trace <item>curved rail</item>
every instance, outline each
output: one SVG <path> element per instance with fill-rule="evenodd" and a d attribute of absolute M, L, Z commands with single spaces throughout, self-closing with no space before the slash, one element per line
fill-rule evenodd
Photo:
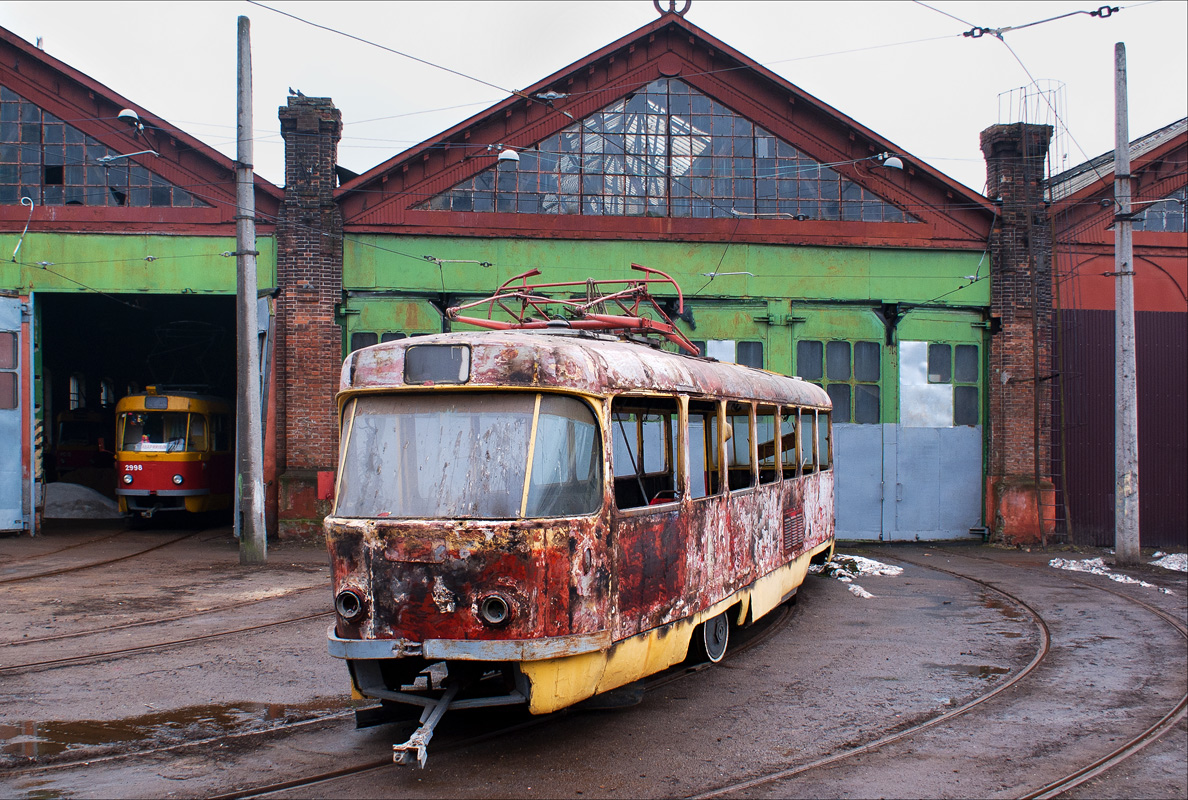
<path fill-rule="evenodd" d="M 231 793 L 211 796 L 208 800 L 242 800 L 246 798 L 262 797 L 284 791 L 316 785 L 392 766 L 392 760 L 389 755 L 381 759 L 301 778 L 253 788 Z M 554 714 L 541 716 L 474 736 L 442 744 L 435 748 L 436 753 L 453 751 L 513 732 L 527 729 L 555 720 L 571 711 L 566 709 Z M 762 631 L 727 652 L 726 660 L 733 658 L 767 640 L 785 627 L 792 618 L 791 606 L 787 603 L 779 607 L 778 615 L 773 615 Z M 644 691 L 653 691 L 687 676 L 713 666 L 710 662 L 689 665 L 679 665 L 645 680 Z"/>
<path fill-rule="evenodd" d="M 326 590 L 328 586 L 319 585 L 299 588 L 278 594 L 224 605 L 147 620 L 119 624 L 87 630 L 41 636 L 0 643 L 0 650 L 6 647 L 18 647 L 46 642 L 104 634 L 127 629 L 168 623 L 205 615 L 240 609 L 248 606 L 271 601 L 287 599 L 296 595 L 316 590 Z"/>
<path fill-rule="evenodd" d="M 111 564 L 130 559 L 195 536 L 206 531 L 195 531 L 139 551 L 115 558 L 57 569 L 28 575 L 0 578 L 0 584 L 7 584 L 20 582 L 59 575 Z"/>
<path fill-rule="evenodd" d="M 919 562 L 896 555 L 895 560 L 962 578 L 985 586 L 1025 609 L 1039 625 L 1043 638 L 1041 650 L 1022 671 L 994 690 L 958 708 L 920 724 L 856 748 L 802 765 L 719 788 L 711 792 L 693 796 L 694 800 L 717 797 L 784 779 L 873 750 L 964 714 L 1015 684 L 1034 670 L 1050 649 L 1050 632 L 1042 618 L 1030 605 L 989 582 L 930 564 Z M 1056 797 L 1100 775 L 1141 750 L 1173 727 L 1188 714 L 1188 692 L 1171 710 L 1155 723 L 1110 753 L 1079 769 L 1023 796 L 1022 800 Z M 1141 606 L 1167 622 L 1184 638 L 1188 640 L 1188 627 L 1166 612 L 1122 592 L 1071 578 L 1070 582 L 1110 593 Z M 1019 568 L 1037 570 L 1023 565 L 1011 565 Z"/>
<path fill-rule="evenodd" d="M 107 535 L 97 537 L 65 546 L 56 550 L 26 555 L 6 561 L 0 566 L 6 567 L 12 564 L 20 563 L 37 559 L 49 557 L 73 549 L 119 537 L 127 534 L 129 531 L 126 529 Z"/>
<path fill-rule="evenodd" d="M 164 649 L 217 638 L 251 632 L 333 615 L 335 611 L 326 611 L 263 624 L 162 642 L 101 652 L 0 667 L 0 674 L 10 674 L 35 669 L 57 668 L 100 658 L 115 657 L 122 657 L 146 651 Z"/>
<path fill-rule="evenodd" d="M 1043 800 L 1056 797 L 1102 774 L 1143 749 L 1176 725 L 1188 714 L 1188 692 L 1184 693 L 1174 708 L 1138 735 L 1109 753 L 1086 766 L 1023 796 L 1020 800 Z M 1163 610 L 1120 591 L 1068 577 L 1068 581 L 1079 585 L 1104 591 L 1134 603 L 1164 620 L 1184 639 L 1188 641 L 1188 626 Z M 1038 571 L 1036 568 L 1022 565 L 1012 565 L 1020 568 Z"/>
<path fill-rule="evenodd" d="M 1051 643 L 1050 630 L 1041 615 L 1023 600 L 988 582 L 931 565 L 913 561 L 896 555 L 895 560 L 946 573 L 974 582 L 1001 595 L 1013 604 L 1025 610 L 1032 618 L 1040 633 L 1041 643 L 1031 661 L 1018 673 L 989 692 L 945 713 L 926 721 L 860 746 L 801 765 L 770 773 L 718 788 L 712 791 L 692 796 L 693 800 L 720 797 L 733 792 L 752 788 L 784 779 L 874 750 L 965 714 L 1015 685 L 1034 671 L 1048 654 Z"/>

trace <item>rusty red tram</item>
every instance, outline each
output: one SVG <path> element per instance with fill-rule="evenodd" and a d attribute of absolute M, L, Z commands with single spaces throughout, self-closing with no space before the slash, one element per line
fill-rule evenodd
<path fill-rule="evenodd" d="M 328 634 L 330 654 L 346 660 L 356 695 L 424 708 L 421 729 L 395 751 L 397 763 L 423 758 L 434 725 L 446 709 L 524 703 L 532 714 L 547 713 L 636 682 L 693 656 L 719 661 L 725 653 L 731 628 L 755 621 L 795 595 L 811 562 L 831 555 L 834 535 L 830 402 L 825 391 L 800 379 L 679 353 L 600 331 L 647 329 L 677 341 L 684 339 L 658 307 L 645 325 L 618 322 L 639 314 L 605 314 L 606 297 L 572 302 L 570 320 L 519 312 L 484 332 L 450 333 L 388 342 L 354 352 L 344 362 L 338 399 L 342 439 L 333 511 L 325 522 L 338 618 Z M 593 330 L 574 325 L 596 314 L 605 319 Z M 644 297 L 656 273 L 650 271 L 635 297 Z M 519 294 L 538 300 L 534 286 Z"/>

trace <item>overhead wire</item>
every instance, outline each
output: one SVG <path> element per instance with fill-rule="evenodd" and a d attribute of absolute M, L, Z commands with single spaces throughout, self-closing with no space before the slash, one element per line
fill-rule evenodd
<path fill-rule="evenodd" d="M 255 0 L 248 0 L 253 4 L 265 9 L 282 15 L 312 26 L 385 50 L 392 53 L 456 75 L 465 78 L 475 81 L 509 94 L 515 95 L 530 101 L 540 102 L 540 101 L 522 92 L 510 90 L 485 80 L 461 72 L 394 49 L 340 30 L 304 19 L 296 15 L 266 5 Z M 941 39 L 952 38 L 951 36 L 945 36 L 926 39 L 913 40 L 909 42 L 903 42 L 879 45 L 863 48 L 857 48 L 835 53 L 821 54 L 813 56 L 806 56 L 781 61 L 767 62 L 772 64 L 779 63 L 785 63 L 785 61 L 795 61 L 813 58 L 817 58 L 862 51 L 909 44 L 913 44 Z M 358 244 L 374 247 L 374 248 L 401 256 L 415 259 L 423 261 L 427 258 L 431 260 L 436 260 L 430 257 L 418 256 L 393 249 L 380 246 L 372 243 L 357 241 Z M 1088 12 L 1074 12 L 1072 13 L 1063 15 L 1012 28 L 1000 29 L 1004 31 L 1009 30 L 1017 30 L 1022 28 L 1040 24 L 1073 15 L 1073 13 L 1090 13 Z M 964 24 L 971 24 L 966 21 L 921 2 L 918 4 L 949 17 Z M 724 259 L 730 244 L 738 230 L 741 219 L 737 219 L 735 227 L 719 262 L 719 267 Z M 1016 53 L 1008 45 L 1008 49 L 1028 74 L 1034 84 L 1035 80 Z M 719 70 L 707 71 L 703 74 L 710 74 L 714 72 L 723 72 L 737 69 L 750 68 L 748 67 L 731 67 Z M 393 118 L 403 116 L 409 116 L 422 113 L 431 113 L 436 110 L 426 110 L 403 115 L 395 115 L 387 118 Z M 472 105 L 478 105 L 478 103 L 468 103 L 439 110 L 445 110 Z M 355 124 L 386 119 L 383 117 L 370 120 L 361 121 Z M 851 162 L 837 162 L 836 166 L 846 163 L 854 163 L 868 159 L 862 159 Z M 344 234 L 342 238 L 344 242 L 348 241 L 352 241 Z M 970 207 L 975 207 L 979 208 L 982 206 L 975 204 L 970 204 Z M 808 167 L 805 169 L 816 169 L 820 167 Z M 711 274 L 716 277 L 717 269 Z M 704 198 L 713 203 L 712 198 Z M 953 291 L 958 291 L 966 286 L 963 286 Z M 270 138 L 277 134 L 269 133 Z M 833 166 L 824 163 L 822 166 Z M 923 204 L 921 207 L 930 207 Z M 376 139 L 371 141 L 384 141 Z M 712 282 L 713 278 L 712 276 L 709 281 Z M 201 195 L 194 194 L 197 197 Z M 943 297 L 946 295 L 942 295 L 938 297 Z M 627 155 L 624 151 L 623 155 Z"/>

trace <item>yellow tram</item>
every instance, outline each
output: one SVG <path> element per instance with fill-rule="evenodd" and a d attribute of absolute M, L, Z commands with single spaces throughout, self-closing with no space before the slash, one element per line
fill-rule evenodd
<path fill-rule="evenodd" d="M 181 511 L 196 513 L 231 508 L 235 476 L 233 406 L 223 399 L 193 392 L 148 386 L 144 393 L 129 395 L 118 402 L 116 408 L 116 492 L 121 513 L 149 518 L 158 512 Z"/>

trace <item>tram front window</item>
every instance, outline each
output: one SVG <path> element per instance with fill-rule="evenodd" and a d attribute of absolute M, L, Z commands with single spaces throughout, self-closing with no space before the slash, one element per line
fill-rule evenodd
<path fill-rule="evenodd" d="M 597 424 L 589 405 L 575 398 L 546 393 L 436 393 L 357 397 L 346 409 L 336 515 L 351 518 L 502 519 L 571 516 L 595 513 L 602 503 L 602 456 Z"/>
<path fill-rule="evenodd" d="M 122 450 L 138 452 L 182 452 L 187 450 L 187 426 L 189 414 L 182 412 L 164 412 L 138 411 L 121 414 L 120 427 L 122 434 Z"/>

